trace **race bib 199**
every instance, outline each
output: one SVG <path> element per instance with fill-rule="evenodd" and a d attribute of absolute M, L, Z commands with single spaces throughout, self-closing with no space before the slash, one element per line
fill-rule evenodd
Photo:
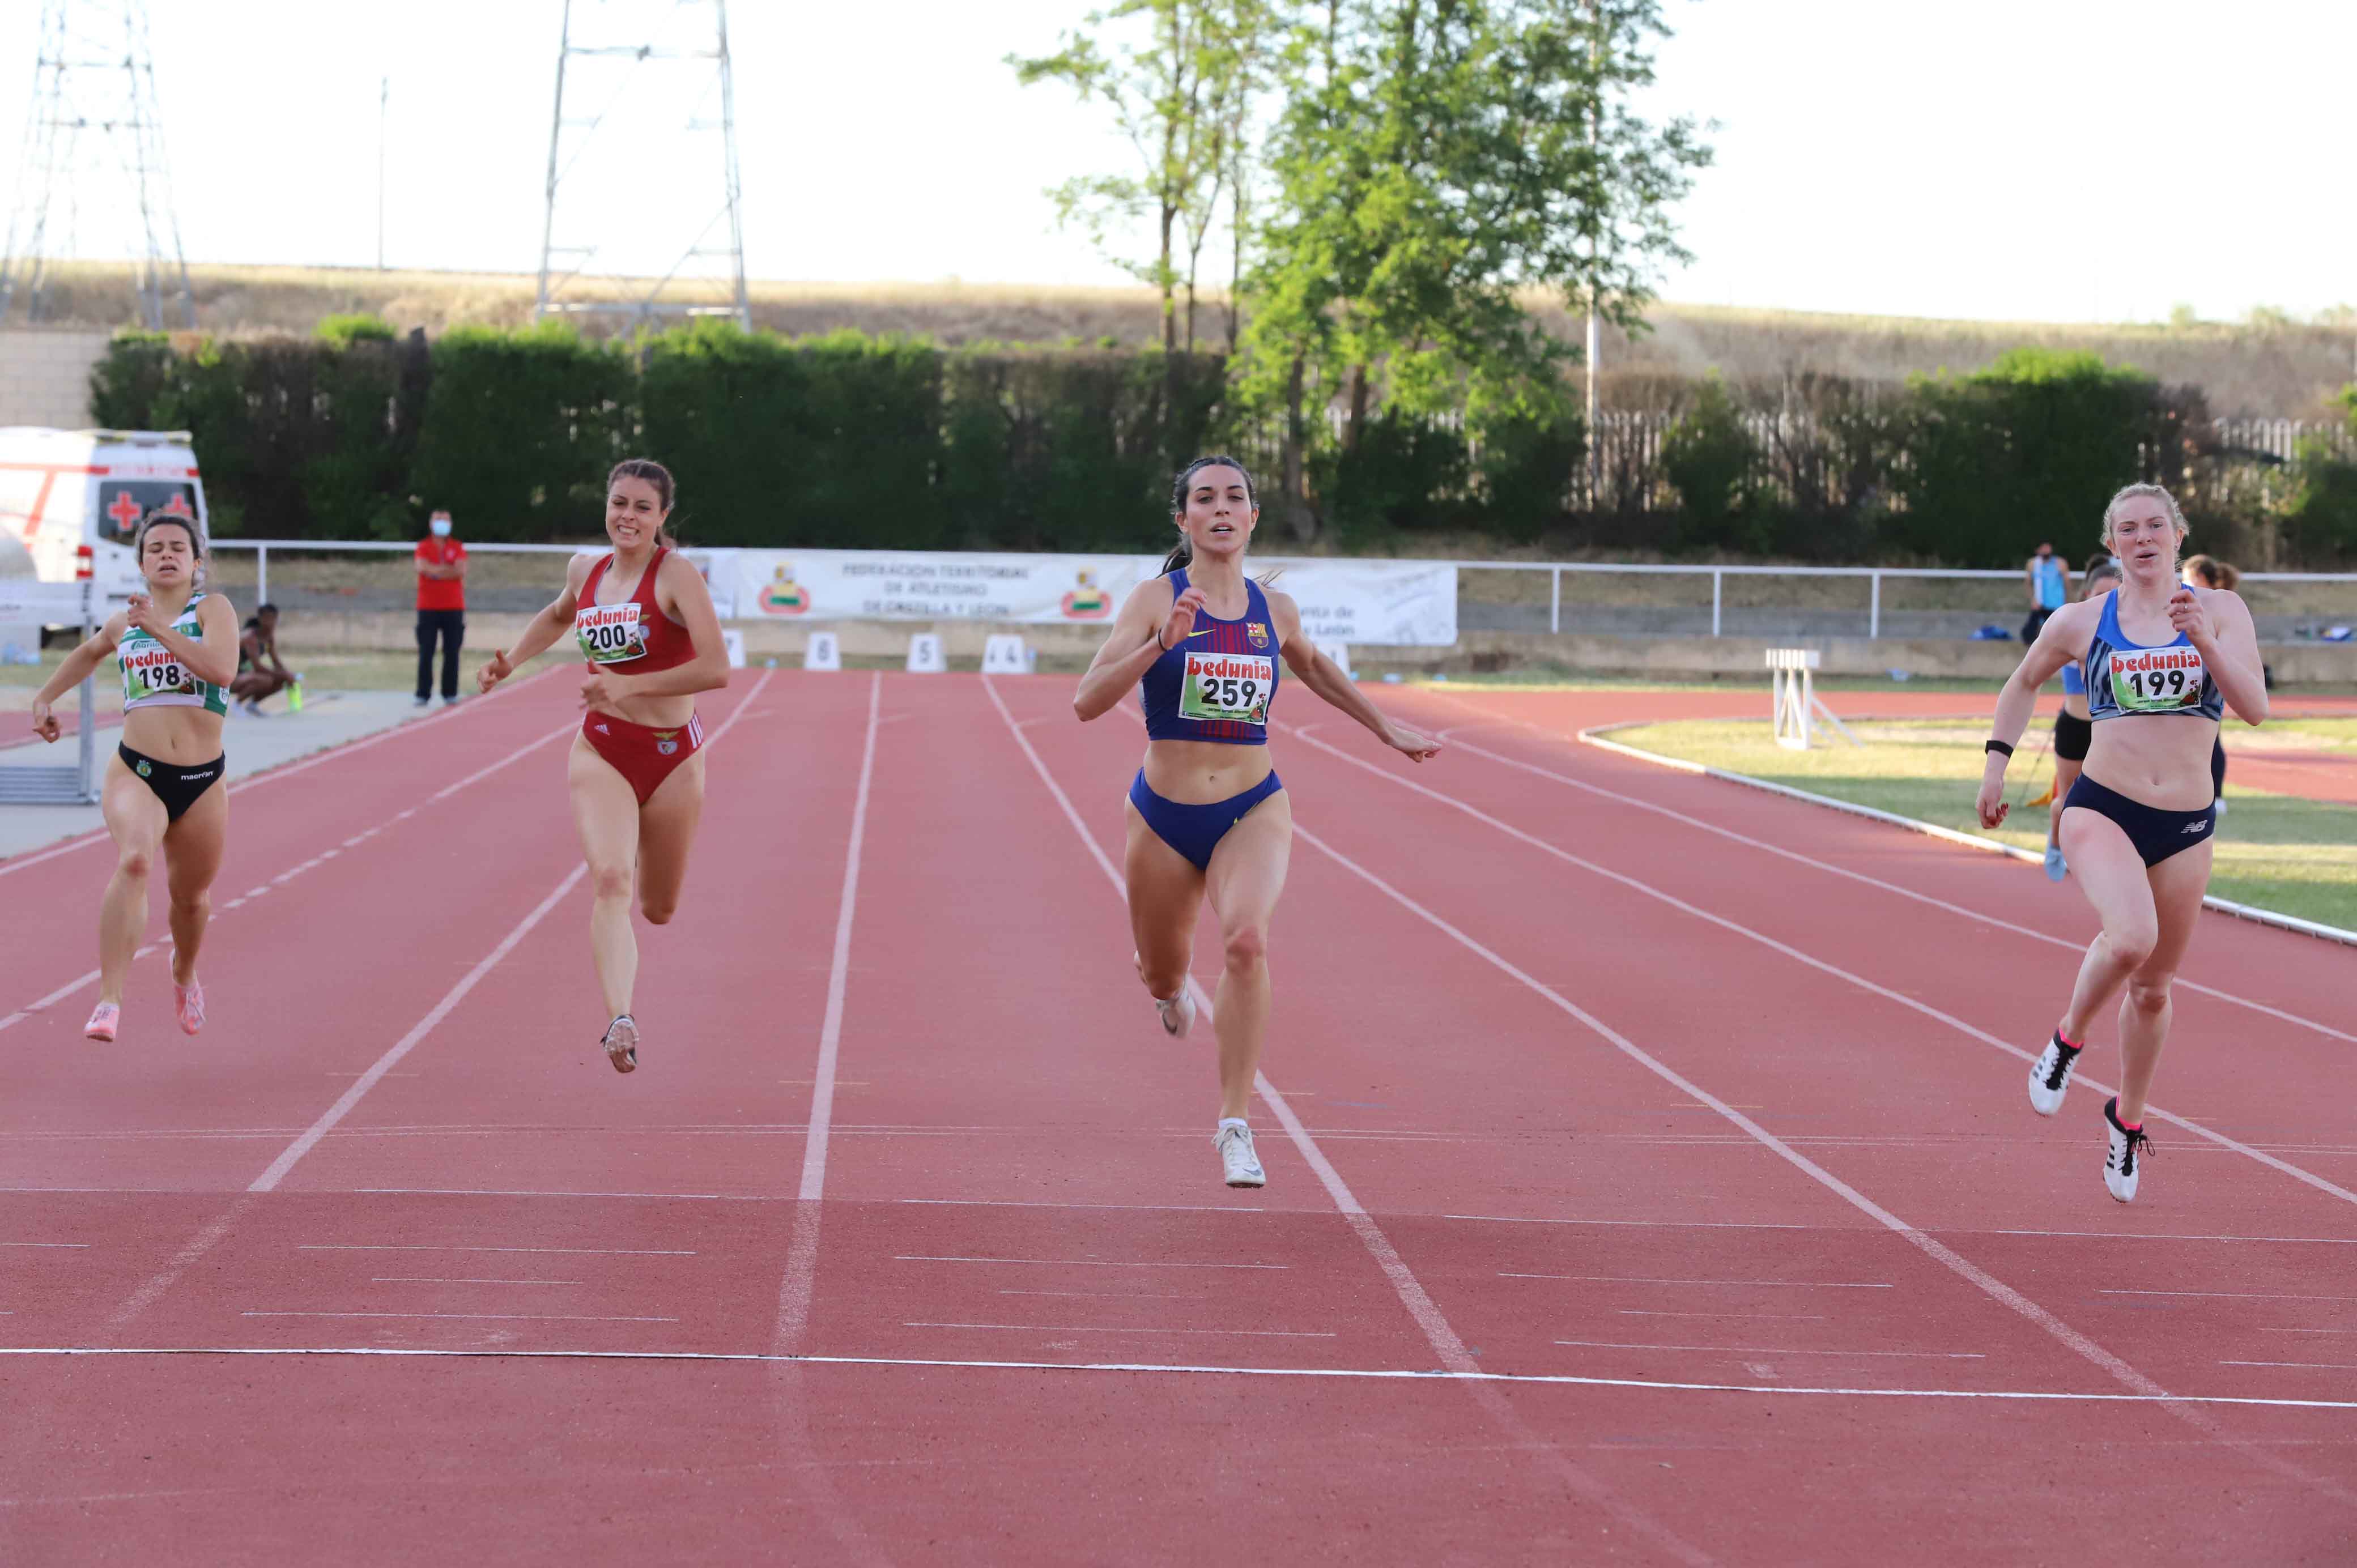
<path fill-rule="evenodd" d="M 166 695 L 197 695 L 197 678 L 168 649 L 156 642 L 145 641 L 120 650 L 119 656 L 124 678 L 125 702 L 135 702 Z"/>
<path fill-rule="evenodd" d="M 1187 656 L 1178 707 L 1180 718 L 1201 721 L 1228 721 L 1265 726 L 1269 701 L 1275 682 L 1274 661 L 1271 658 L 1190 651 Z"/>
<path fill-rule="evenodd" d="M 576 635 L 585 657 L 594 664 L 611 664 L 642 658 L 646 651 L 645 631 L 640 619 L 641 606 L 634 599 L 612 605 L 586 605 L 576 612 Z"/>
<path fill-rule="evenodd" d="M 2110 680 L 2115 699 L 2124 712 L 2164 712 L 2199 707 L 2206 671 L 2201 653 L 2191 647 L 2169 647 L 2133 650 L 2114 650 L 2109 656 Z"/>

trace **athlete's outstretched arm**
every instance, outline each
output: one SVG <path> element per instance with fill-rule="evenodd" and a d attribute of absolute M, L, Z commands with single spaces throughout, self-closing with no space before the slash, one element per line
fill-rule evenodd
<path fill-rule="evenodd" d="M 1297 603 L 1287 595 L 1269 591 L 1268 596 L 1280 639 L 1280 652 L 1288 669 L 1313 693 L 1370 730 L 1386 745 L 1422 763 L 1437 754 L 1442 743 L 1392 721 L 1370 703 L 1352 682 L 1303 635 Z"/>
<path fill-rule="evenodd" d="M 35 695 L 29 707 L 32 728 L 45 742 L 55 743 L 63 732 L 52 711 L 54 703 L 89 676 L 107 655 L 113 651 L 127 628 L 127 618 L 120 614 L 110 618 L 100 629 L 67 655 L 58 670 Z"/>
<path fill-rule="evenodd" d="M 1204 597 L 1200 588 L 1190 585 L 1185 593 L 1173 596 L 1167 576 L 1139 585 L 1125 600 L 1105 642 L 1102 645 L 1075 693 L 1073 707 L 1082 722 L 1089 722 L 1112 710 L 1162 653 L 1188 635 Z"/>
<path fill-rule="evenodd" d="M 2269 714 L 2269 700 L 2254 624 L 2245 603 L 2233 590 L 2205 590 L 2198 594 L 2189 588 L 2179 588 L 2169 606 L 2172 623 L 2188 637 L 2201 656 L 2227 704 L 2249 725 L 2264 724 Z"/>
<path fill-rule="evenodd" d="M 479 673 L 479 690 L 486 693 L 522 665 L 550 648 L 571 628 L 576 613 L 578 589 L 595 555 L 587 553 L 574 556 L 568 565 L 566 583 L 559 596 L 533 617 L 514 643 L 505 650 L 496 650 Z"/>
<path fill-rule="evenodd" d="M 2012 746 L 2018 744 L 2032 715 L 2040 689 L 2077 656 L 2075 650 L 2092 632 L 2087 618 L 2100 614 L 2100 600 L 2066 605 L 2049 618 L 2021 662 L 1999 693 L 1991 738 L 2005 745 L 2007 751 L 1987 751 L 1976 807 L 1983 827 L 1993 828 L 2001 822 L 2010 808 L 2002 799 L 2004 779 Z"/>

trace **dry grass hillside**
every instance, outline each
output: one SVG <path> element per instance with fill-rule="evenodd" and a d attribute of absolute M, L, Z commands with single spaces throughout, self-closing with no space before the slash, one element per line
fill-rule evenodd
<path fill-rule="evenodd" d="M 1632 342 L 1609 332 L 1603 359 L 1612 369 L 1699 374 L 1715 368 L 1737 380 L 1806 371 L 1874 379 L 1979 367 L 2007 349 L 2027 344 L 2090 349 L 2162 378 L 2205 388 L 2214 413 L 2320 417 L 2325 398 L 2357 377 L 2357 322 L 2159 325 L 1962 321 L 1754 310 L 1663 303 L 1652 313 L 1652 331 Z M 799 335 L 845 328 L 929 336 L 945 343 L 1082 339 L 1152 340 L 1159 329 L 1155 296 L 1146 289 L 942 284 L 756 283 L 750 289 L 757 326 Z M 190 269 L 200 327 L 224 335 L 307 331 L 322 315 L 364 311 L 431 332 L 459 323 L 519 324 L 530 319 L 536 281 L 530 275 L 289 267 L 202 266 Z M 66 269 L 52 288 L 50 324 L 109 328 L 134 317 L 128 269 L 83 265 Z M 1561 309 L 1541 306 L 1551 328 L 1569 338 L 1580 329 Z M 1198 328 L 1208 341 L 1221 333 L 1220 312 L 1207 300 Z"/>

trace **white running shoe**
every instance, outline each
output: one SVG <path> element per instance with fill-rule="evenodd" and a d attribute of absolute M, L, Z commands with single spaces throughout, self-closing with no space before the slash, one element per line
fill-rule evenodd
<path fill-rule="evenodd" d="M 1240 1120 L 1222 1120 L 1214 1136 L 1214 1142 L 1222 1159 L 1224 1181 L 1230 1187 L 1260 1187 L 1265 1185 L 1265 1171 L 1257 1159 L 1253 1135 L 1248 1124 Z"/>
<path fill-rule="evenodd" d="M 2104 1180 L 2112 1197 L 2124 1203 L 2134 1201 L 2143 1162 L 2156 1148 L 2142 1128 L 2131 1132 L 2121 1124 L 2116 1116 L 2117 1101 L 2115 1096 L 2104 1108 L 2110 1140 Z"/>
<path fill-rule="evenodd" d="M 2030 1101 L 2034 1111 L 2041 1116 L 2052 1116 L 2059 1112 L 2067 1092 L 2068 1084 L 2083 1047 L 2073 1047 L 2064 1044 L 2058 1030 L 2051 1036 L 2031 1069 L 2028 1084 Z"/>
<path fill-rule="evenodd" d="M 618 1072 L 628 1073 L 635 1069 L 639 1031 L 633 1016 L 624 1014 L 613 1019 L 600 1042 L 611 1064 Z"/>
<path fill-rule="evenodd" d="M 1153 999 L 1165 1032 L 1174 1038 L 1185 1038 L 1189 1034 L 1196 1019 L 1197 1010 L 1190 987 L 1183 985 L 1178 994 L 1170 999 Z"/>

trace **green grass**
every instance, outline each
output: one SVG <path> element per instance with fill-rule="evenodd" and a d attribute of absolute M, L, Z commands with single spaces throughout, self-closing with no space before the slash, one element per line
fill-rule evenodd
<path fill-rule="evenodd" d="M 2010 778 L 2007 797 L 2016 803 L 2007 824 L 1992 833 L 1980 829 L 1974 811 L 1986 726 L 1957 720 L 1853 724 L 1863 746 L 1852 747 L 1836 740 L 1802 752 L 1778 747 L 1765 721 L 1679 721 L 1614 730 L 1609 738 L 1631 746 L 1813 791 L 2027 849 L 2043 849 L 2048 811 L 2019 804 L 2045 789 L 2051 763 L 2023 755 Z M 2216 835 L 2211 891 L 2218 897 L 2349 929 L 2357 929 L 2357 808 L 2246 789 L 2233 782 L 2230 766 L 2226 814 Z M 2357 720 L 2295 720 L 2266 727 L 2300 735 L 2309 745 L 2357 751 Z"/>

